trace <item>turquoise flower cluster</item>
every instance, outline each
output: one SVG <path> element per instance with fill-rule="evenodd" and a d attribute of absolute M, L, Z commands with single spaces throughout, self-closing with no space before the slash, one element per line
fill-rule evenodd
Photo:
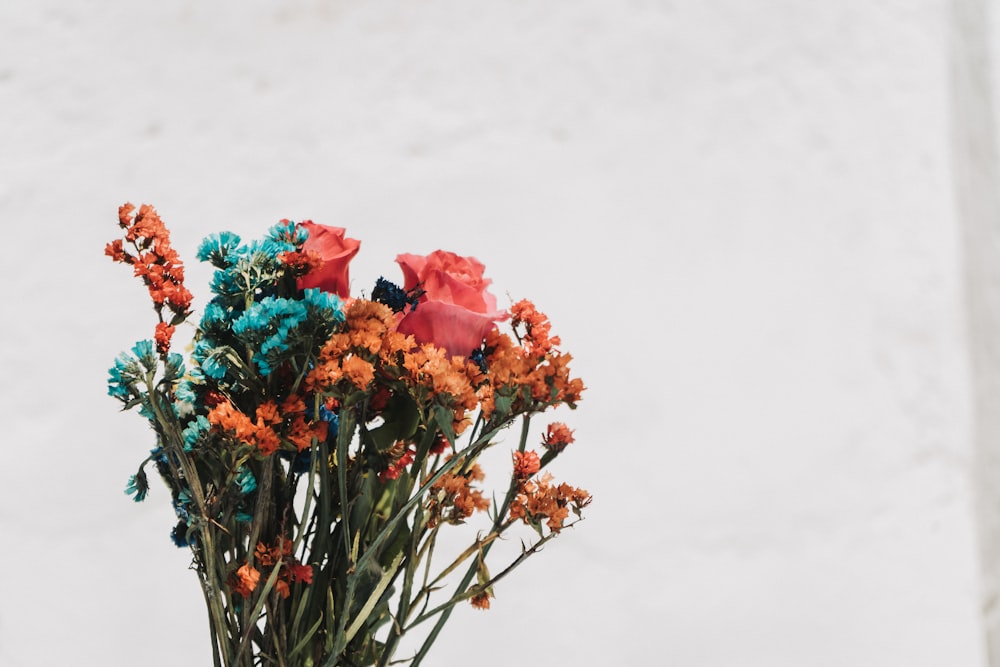
<path fill-rule="evenodd" d="M 208 380 L 222 388 L 240 391 L 250 389 L 256 375 L 266 378 L 286 362 L 299 371 L 311 362 L 311 356 L 317 345 L 328 339 L 344 319 L 342 302 L 336 295 L 315 290 L 298 291 L 283 259 L 287 254 L 298 252 L 308 237 L 308 230 L 290 221 L 284 221 L 272 227 L 263 239 L 246 244 L 233 232 L 223 232 L 207 237 L 199 247 L 196 257 L 217 267 L 210 284 L 215 297 L 206 305 L 191 358 L 196 367 L 178 392 L 185 399 L 197 397 L 197 388 Z M 237 351 L 250 351 L 255 373 L 243 366 L 243 356 Z"/>
<path fill-rule="evenodd" d="M 299 253 L 308 237 L 308 229 L 285 220 L 271 228 L 262 239 L 246 243 L 233 232 L 214 233 L 202 241 L 196 255 L 216 268 L 210 284 L 214 296 L 206 306 L 195 335 L 188 370 L 181 355 L 171 352 L 162 365 L 153 340 L 138 341 L 131 351 L 120 354 L 109 371 L 108 392 L 128 409 L 136 407 L 160 435 L 161 443 L 169 439 L 156 415 L 170 414 L 178 425 L 182 450 L 200 465 L 218 469 L 229 482 L 228 492 L 237 497 L 235 520 L 249 523 L 258 483 L 252 467 L 245 461 L 225 460 L 207 415 L 210 403 L 204 399 L 212 392 L 221 392 L 236 402 L 254 403 L 254 396 L 274 393 L 267 385 L 280 368 L 302 376 L 314 363 L 319 348 L 344 321 L 343 303 L 336 295 L 315 289 L 298 290 L 296 276 L 285 260 L 289 254 Z M 153 462 L 171 489 L 173 506 L 179 522 L 171 534 L 177 546 L 188 546 L 196 517 L 184 475 L 178 475 L 179 455 L 157 446 L 130 478 L 125 491 L 137 501 L 144 500 L 150 488 L 144 466 Z M 288 379 L 274 378 L 275 387 Z M 163 368 L 160 377 L 155 377 L 158 368 Z"/>

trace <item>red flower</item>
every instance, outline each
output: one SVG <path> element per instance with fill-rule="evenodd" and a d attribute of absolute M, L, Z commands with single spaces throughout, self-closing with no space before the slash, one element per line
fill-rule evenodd
<path fill-rule="evenodd" d="M 158 353 L 162 355 L 166 355 L 170 347 L 170 343 L 175 327 L 165 322 L 160 322 L 156 325 L 155 332 L 155 340 Z"/>
<path fill-rule="evenodd" d="M 491 281 L 483 277 L 485 266 L 473 257 L 462 257 L 450 252 L 439 250 L 425 256 L 401 254 L 396 259 L 404 274 L 404 289 L 408 292 L 417 289 L 424 291 L 416 307 L 408 311 L 400 320 L 398 330 L 405 334 L 412 334 L 418 343 L 431 343 L 446 350 L 450 356 L 467 356 L 480 347 L 487 333 L 494 327 L 494 323 L 509 317 L 506 312 L 497 310 L 495 297 L 486 290 Z"/>
<path fill-rule="evenodd" d="M 114 261 L 132 265 L 135 276 L 142 278 L 147 287 L 160 321 L 156 328 L 155 337 L 158 351 L 162 357 L 167 354 L 174 327 L 189 315 L 193 296 L 184 286 L 184 271 L 183 264 L 175 250 L 171 247 L 169 233 L 160 217 L 152 206 L 143 204 L 136 213 L 133 204 L 126 203 L 119 208 L 119 224 L 125 231 L 124 239 L 117 239 L 106 245 L 105 252 Z M 165 306 L 174 315 L 167 321 L 162 312 Z M 134 250 L 134 255 L 125 249 L 126 240 Z"/>
<path fill-rule="evenodd" d="M 318 288 L 323 291 L 336 294 L 343 299 L 349 297 L 349 262 L 357 253 L 360 247 L 360 241 L 345 237 L 345 229 L 317 224 L 310 221 L 299 223 L 308 230 L 309 235 L 302 248 L 303 253 L 317 255 L 322 261 L 321 265 L 314 268 L 297 280 L 298 289 Z"/>
<path fill-rule="evenodd" d="M 292 581 L 303 582 L 307 584 L 311 584 L 313 580 L 313 570 L 310 565 L 300 564 L 292 564 L 290 567 Z"/>

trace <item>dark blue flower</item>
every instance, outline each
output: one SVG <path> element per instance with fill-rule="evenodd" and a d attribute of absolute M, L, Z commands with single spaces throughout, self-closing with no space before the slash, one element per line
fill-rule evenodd
<path fill-rule="evenodd" d="M 191 542 L 188 538 L 188 525 L 184 520 L 180 520 L 171 532 L 171 538 L 175 545 L 180 548 L 190 546 Z"/>
<path fill-rule="evenodd" d="M 469 359 L 478 365 L 481 371 L 484 373 L 488 372 L 488 367 L 485 352 L 480 348 L 475 350 L 470 354 Z"/>
<path fill-rule="evenodd" d="M 397 285 L 387 280 L 383 277 L 379 277 L 373 290 L 371 296 L 372 300 L 378 302 L 385 304 L 395 312 L 401 312 L 405 309 L 406 305 L 410 305 L 412 310 L 416 310 L 420 297 L 425 293 L 424 290 L 417 288 L 407 292 Z"/>

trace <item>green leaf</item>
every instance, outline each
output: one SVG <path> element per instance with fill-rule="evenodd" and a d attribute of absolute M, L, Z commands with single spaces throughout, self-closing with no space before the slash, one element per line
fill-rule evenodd
<path fill-rule="evenodd" d="M 402 551 L 395 559 L 391 565 L 384 573 L 372 591 L 364 605 L 358 614 L 351 623 L 346 632 L 346 642 L 349 643 L 354 636 L 361 628 L 365 623 L 394 576 L 403 558 Z"/>
<path fill-rule="evenodd" d="M 395 394 L 388 401 L 382 413 L 384 424 L 367 432 L 373 444 L 379 452 L 384 452 L 391 448 L 395 442 L 410 440 L 416 432 L 420 421 L 420 413 L 416 404 L 407 394 Z"/>
<path fill-rule="evenodd" d="M 456 437 L 453 426 L 454 418 L 454 413 L 450 410 L 442 406 L 434 406 L 432 417 L 442 434 L 447 438 L 450 446 L 454 449 L 454 446 Z"/>

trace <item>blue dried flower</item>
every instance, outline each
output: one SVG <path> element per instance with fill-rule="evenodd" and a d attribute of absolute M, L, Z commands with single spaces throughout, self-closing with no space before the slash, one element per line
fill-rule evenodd
<path fill-rule="evenodd" d="M 137 473 L 131 476 L 125 490 L 126 495 L 132 495 L 135 502 L 140 502 L 145 500 L 149 490 L 148 480 L 145 472 L 140 469 Z"/>
<path fill-rule="evenodd" d="M 180 548 L 186 547 L 190 546 L 191 542 L 188 538 L 188 524 L 182 519 L 173 529 L 170 536 L 175 545 Z"/>
<path fill-rule="evenodd" d="M 308 230 L 292 221 L 288 220 L 283 220 L 268 229 L 267 238 L 281 242 L 290 243 L 296 246 L 300 246 L 305 242 L 308 237 Z"/>
<path fill-rule="evenodd" d="M 221 363 L 213 356 L 209 356 L 201 362 L 201 368 L 202 372 L 205 376 L 217 381 L 223 379 L 226 373 L 226 366 Z"/>
<path fill-rule="evenodd" d="M 242 467 L 237 474 L 234 480 L 235 484 L 239 487 L 242 494 L 247 495 L 253 492 L 257 487 L 257 483 L 255 477 L 250 469 L 246 467 Z"/>
<path fill-rule="evenodd" d="M 121 353 L 116 359 L 114 365 L 109 370 L 108 391 L 109 395 L 126 402 L 138 395 L 137 385 L 142 379 L 142 371 L 136 359 L 126 353 Z"/>
<path fill-rule="evenodd" d="M 141 364 L 146 370 L 151 372 L 155 370 L 158 364 L 155 345 L 152 340 L 143 340 L 138 342 L 132 347 L 132 352 Z"/>
<path fill-rule="evenodd" d="M 206 416 L 200 415 L 193 420 L 183 429 L 182 434 L 184 441 L 184 451 L 191 451 L 194 447 L 201 439 L 203 435 L 210 431 L 211 425 Z"/>
<path fill-rule="evenodd" d="M 372 300 L 388 306 L 395 312 L 402 312 L 408 302 L 407 294 L 401 287 L 387 280 L 383 277 L 379 277 L 371 294 Z"/>
<path fill-rule="evenodd" d="M 205 238 L 200 245 L 197 251 L 197 258 L 201 261 L 208 261 L 217 268 L 224 269 L 231 267 L 234 263 L 232 256 L 239 257 L 241 239 L 237 234 L 225 231 Z"/>

